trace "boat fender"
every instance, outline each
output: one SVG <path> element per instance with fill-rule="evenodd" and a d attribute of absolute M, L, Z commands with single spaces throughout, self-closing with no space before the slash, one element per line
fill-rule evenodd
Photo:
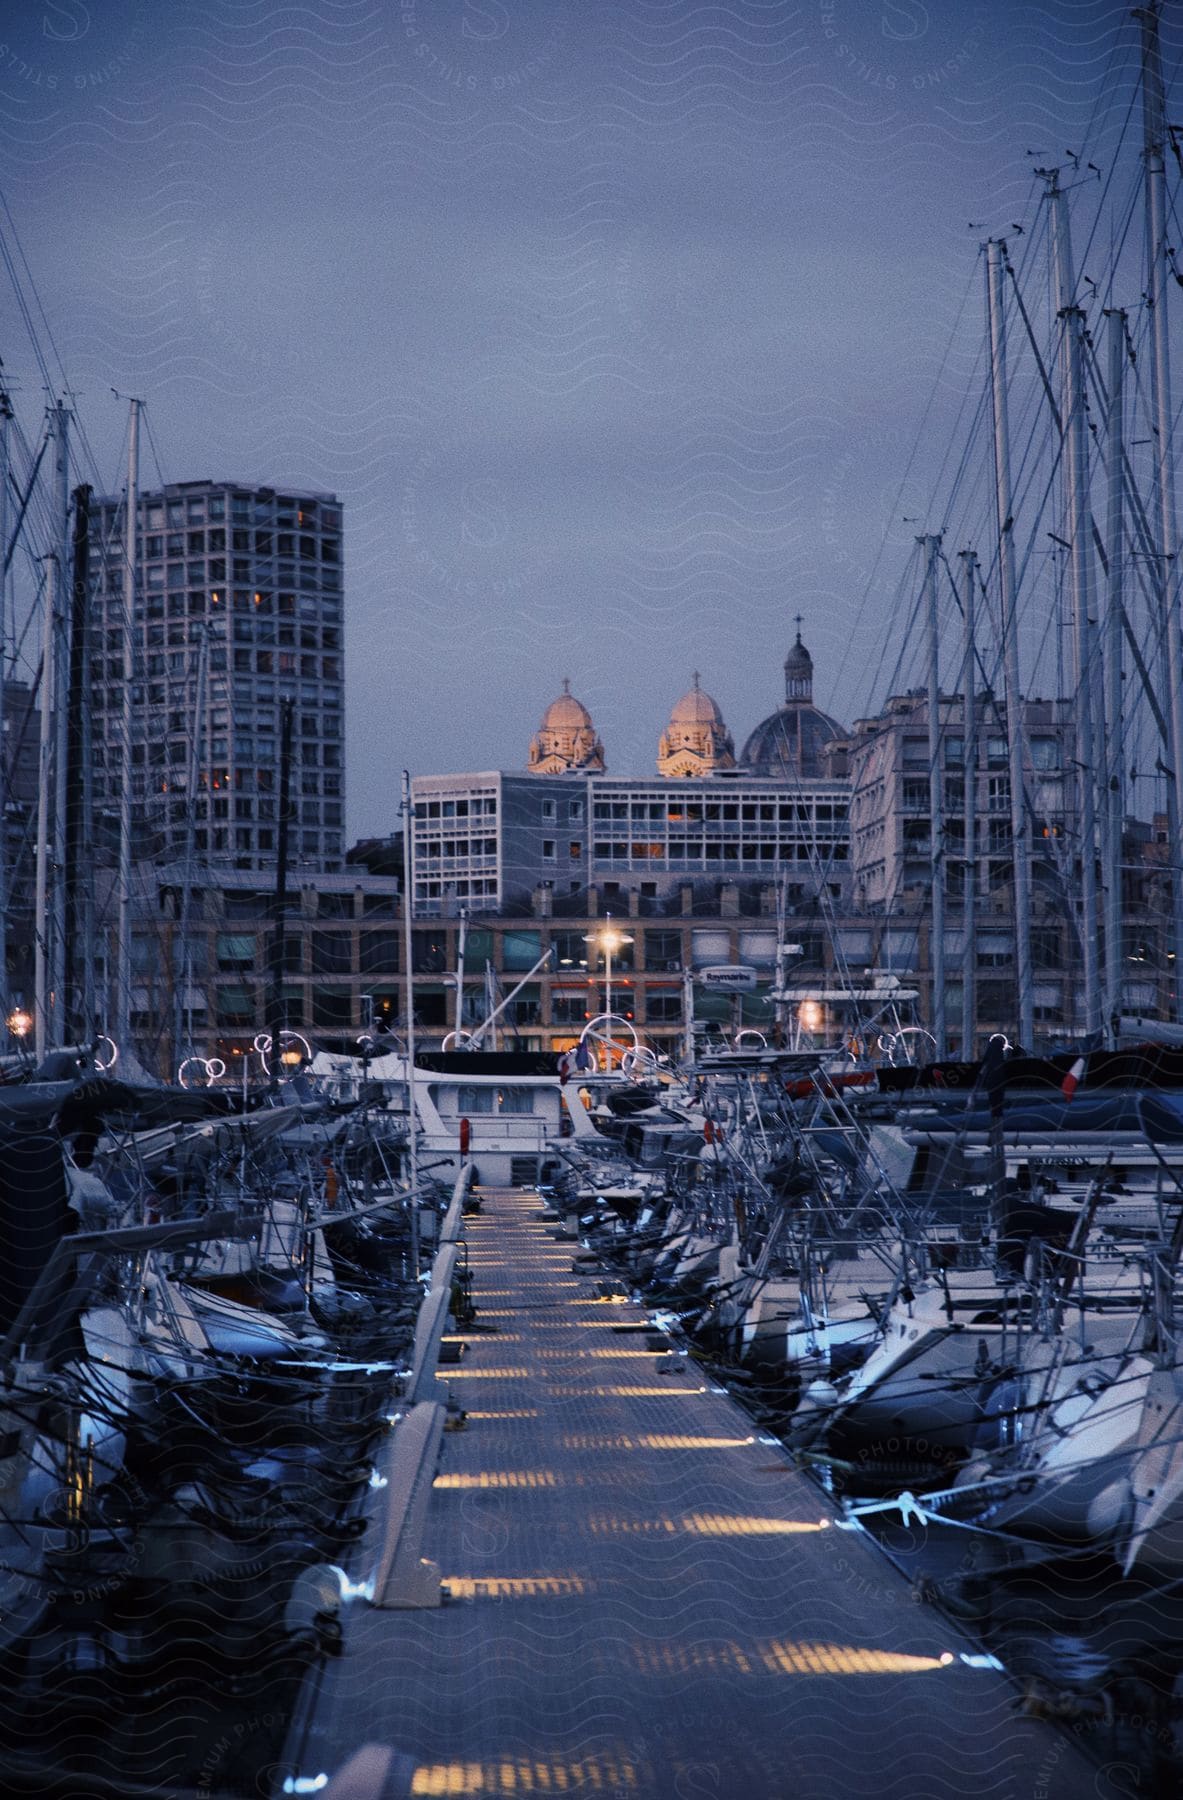
<path fill-rule="evenodd" d="M 1089 1534 L 1095 1538 L 1109 1538 L 1120 1533 L 1126 1522 L 1130 1504 L 1130 1488 L 1128 1479 L 1122 1478 L 1107 1484 L 1093 1499 L 1087 1507 L 1086 1523 Z"/>
<path fill-rule="evenodd" d="M 812 1409 L 817 1410 L 827 1409 L 838 1404 L 839 1396 L 838 1390 L 834 1384 L 825 1378 L 817 1378 L 810 1382 L 802 1394 L 800 1408 L 802 1412 Z"/>
<path fill-rule="evenodd" d="M 318 1564 L 303 1570 L 294 1583 L 283 1614 L 283 1629 L 288 1636 L 301 1637 L 311 1634 L 322 1641 L 340 1637 L 341 1581 L 336 1569 L 326 1564 Z"/>

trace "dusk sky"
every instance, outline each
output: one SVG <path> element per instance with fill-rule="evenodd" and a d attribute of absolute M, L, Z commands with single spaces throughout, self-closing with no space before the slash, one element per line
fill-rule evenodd
<path fill-rule="evenodd" d="M 0 185 L 98 467 L 78 476 L 118 490 L 127 410 L 111 389 L 147 402 L 143 484 L 208 477 L 337 492 L 345 506 L 349 838 L 396 829 L 399 772 L 523 767 L 530 736 L 565 675 L 593 715 L 614 774 L 649 772 L 669 709 L 698 670 L 738 741 L 783 697 L 782 662 L 801 613 L 821 704 L 845 722 L 880 705 L 896 665 L 900 584 L 917 532 L 941 526 L 942 465 L 980 386 L 981 241 L 1034 218 L 1041 188 L 1032 167 L 1085 149 L 1102 169 L 1134 94 L 1137 30 L 1116 0 L 801 0 L 306 0 L 27 0 L 0 13 Z M 25 433 L 37 436 L 44 395 L 29 339 L 5 277 L 0 350 Z M 1169 86 L 1178 62 L 1181 20 L 1172 6 L 1163 29 Z M 1137 179 L 1137 145 L 1125 149 L 1125 186 Z"/>

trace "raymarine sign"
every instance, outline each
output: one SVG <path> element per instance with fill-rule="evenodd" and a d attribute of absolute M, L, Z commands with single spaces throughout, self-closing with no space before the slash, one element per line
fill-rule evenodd
<path fill-rule="evenodd" d="M 753 967 L 742 965 L 721 965 L 703 968 L 694 972 L 693 979 L 698 985 L 709 989 L 732 992 L 752 990 L 757 984 L 757 971 Z"/>

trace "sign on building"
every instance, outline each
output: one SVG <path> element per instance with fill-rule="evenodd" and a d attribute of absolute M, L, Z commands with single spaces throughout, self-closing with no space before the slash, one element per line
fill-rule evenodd
<path fill-rule="evenodd" d="M 717 991 L 733 992 L 753 990 L 757 983 L 757 972 L 755 968 L 744 965 L 716 965 L 694 971 L 693 980 L 702 987 Z"/>

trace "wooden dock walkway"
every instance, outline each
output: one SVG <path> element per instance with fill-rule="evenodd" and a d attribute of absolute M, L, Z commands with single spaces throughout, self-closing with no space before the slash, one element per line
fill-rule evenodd
<path fill-rule="evenodd" d="M 1059 1800 L 1110 1792 L 1104 1778 L 1052 1729 L 1017 1715 L 1015 1691 L 997 1669 L 961 1660 L 977 1647 L 921 1605 L 857 1531 L 839 1527 L 819 1492 L 696 1365 L 649 1350 L 640 1309 L 599 1295 L 596 1277 L 572 1274 L 571 1245 L 557 1241 L 533 1192 L 489 1190 L 467 1233 L 478 1321 L 458 1365 L 441 1368 L 439 1381 L 469 1412 L 466 1430 L 447 1434 L 422 1553 L 437 1562 L 453 1597 L 439 1611 L 379 1611 L 356 1601 L 346 1610 L 344 1654 L 329 1666 L 295 1753 L 301 1783 L 336 1774 L 362 1744 L 393 1746 L 403 1757 L 401 1778 L 369 1793 L 474 1796 L 588 1794 L 643 1800 L 924 1800 L 972 1794 L 982 1800 Z"/>

